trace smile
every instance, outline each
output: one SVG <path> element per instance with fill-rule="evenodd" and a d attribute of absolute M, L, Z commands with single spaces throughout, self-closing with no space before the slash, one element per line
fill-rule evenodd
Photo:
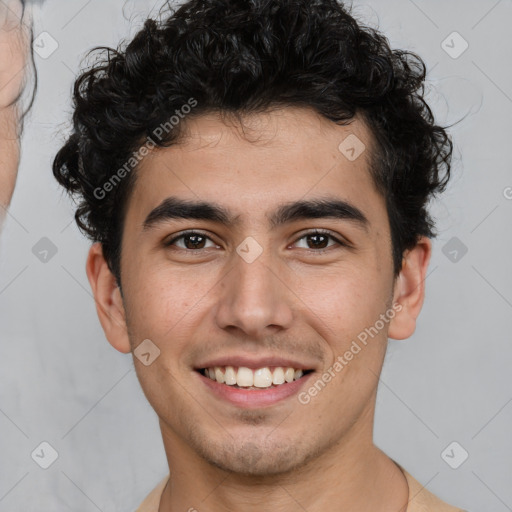
<path fill-rule="evenodd" d="M 311 372 L 313 370 L 307 370 L 297 369 L 290 367 L 266 367 L 255 369 L 244 367 L 226 366 L 224 367 L 218 366 L 200 369 L 200 373 L 214 381 L 238 388 L 251 389 L 263 389 L 275 387 L 298 380 L 304 375 Z"/>
<path fill-rule="evenodd" d="M 253 369 L 242 366 L 215 366 L 197 369 L 194 373 L 198 376 L 208 393 L 212 393 L 212 397 L 240 408 L 249 409 L 257 409 L 278 404 L 286 399 L 290 399 L 300 391 L 314 374 L 315 370 L 303 369 L 297 369 L 290 367 L 267 366 Z"/>

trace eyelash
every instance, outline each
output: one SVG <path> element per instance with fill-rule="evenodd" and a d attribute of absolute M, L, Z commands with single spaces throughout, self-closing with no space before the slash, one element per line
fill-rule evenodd
<path fill-rule="evenodd" d="M 295 243 L 309 236 L 319 235 L 323 235 L 328 237 L 336 242 L 339 246 L 344 247 L 349 247 L 348 244 L 343 242 L 334 236 L 328 230 L 317 229 L 310 232 L 304 234 L 300 237 L 293 243 Z M 164 244 L 166 248 L 167 247 L 171 246 L 177 241 L 187 236 L 199 235 L 213 242 L 213 240 L 206 234 L 200 231 L 190 230 L 182 233 Z M 322 254 L 326 252 L 331 250 L 333 246 L 322 249 L 305 249 L 308 251 Z M 199 252 L 205 249 L 199 249 L 195 250 L 191 249 L 186 249 L 178 248 L 181 250 L 188 252 Z"/>

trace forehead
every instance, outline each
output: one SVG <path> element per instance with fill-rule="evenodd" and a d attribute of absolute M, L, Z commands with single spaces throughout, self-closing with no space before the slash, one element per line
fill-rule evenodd
<path fill-rule="evenodd" d="M 384 200 L 376 191 L 369 169 L 372 140 L 369 130 L 358 117 L 345 127 L 326 119 L 309 109 L 287 108 L 277 111 L 249 115 L 242 118 L 242 124 L 231 118 L 224 118 L 215 113 L 185 120 L 184 136 L 180 143 L 167 148 L 158 148 L 143 160 L 136 172 L 136 179 L 127 214 L 140 225 L 152 210 L 169 197 L 176 197 L 195 202 L 204 201 L 224 206 L 239 223 L 249 223 L 262 216 L 271 227 L 269 213 L 275 211 L 277 205 L 310 198 L 335 197 L 360 206 L 360 210 L 367 212 L 367 217 L 382 215 Z"/>

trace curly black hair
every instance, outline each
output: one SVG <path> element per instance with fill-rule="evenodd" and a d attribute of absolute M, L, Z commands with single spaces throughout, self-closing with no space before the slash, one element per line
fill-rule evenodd
<path fill-rule="evenodd" d="M 238 116 L 286 106 L 309 107 L 335 123 L 348 124 L 357 114 L 364 120 L 374 138 L 370 172 L 378 191 L 385 197 L 390 226 L 395 277 L 400 273 L 404 251 L 414 247 L 420 236 L 435 237 L 434 224 L 426 206 L 432 196 L 444 190 L 449 179 L 453 145 L 446 129 L 435 124 L 434 117 L 424 98 L 425 64 L 416 53 L 391 48 L 385 35 L 357 21 L 343 3 L 333 0 L 190 0 L 158 19 L 147 19 L 132 41 L 117 48 L 98 47 L 93 49 L 96 61 L 77 78 L 74 87 L 73 131 L 54 159 L 53 174 L 72 196 L 77 195 L 80 200 L 75 215 L 78 226 L 91 240 L 101 242 L 106 260 L 120 287 L 120 247 L 127 200 L 135 182 L 136 168 L 106 193 L 97 193 L 114 175 L 159 128 L 193 98 L 196 103 L 190 117 L 212 112 Z M 179 123 L 154 142 L 161 147 L 171 146 L 183 133 L 184 123 Z"/>

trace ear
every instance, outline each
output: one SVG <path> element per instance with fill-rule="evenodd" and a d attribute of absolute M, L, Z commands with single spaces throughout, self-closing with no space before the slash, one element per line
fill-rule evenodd
<path fill-rule="evenodd" d="M 397 311 L 396 314 L 390 322 L 388 333 L 388 337 L 399 340 L 408 338 L 414 333 L 416 326 L 416 320 L 419 315 L 423 304 L 425 291 L 425 282 L 426 274 L 431 255 L 432 247 L 431 240 L 425 237 L 421 237 L 415 247 L 406 252 L 403 257 L 402 268 L 398 277 L 396 277 L 393 298 L 393 305 Z M 397 310 L 399 304 L 402 308 Z"/>
<path fill-rule="evenodd" d="M 86 271 L 92 290 L 96 304 L 97 313 L 107 339 L 114 348 L 123 353 L 131 352 L 128 334 L 126 324 L 126 319 L 124 307 L 119 287 L 117 285 L 116 280 L 109 268 L 103 254 L 101 243 L 95 243 L 90 248 L 86 264 Z"/>

